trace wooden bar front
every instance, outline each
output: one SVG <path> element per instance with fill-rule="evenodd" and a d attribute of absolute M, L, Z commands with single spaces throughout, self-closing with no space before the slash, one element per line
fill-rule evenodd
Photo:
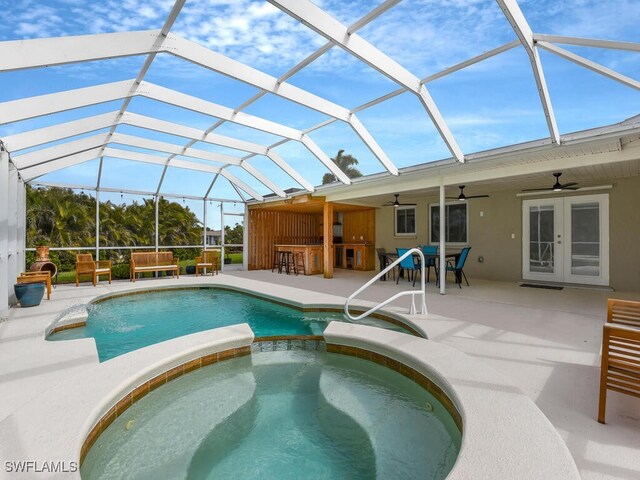
<path fill-rule="evenodd" d="M 323 273 L 323 244 L 305 245 L 286 245 L 278 244 L 274 246 L 276 251 L 291 251 L 294 255 L 299 254 L 303 254 L 306 275 L 311 275 Z"/>

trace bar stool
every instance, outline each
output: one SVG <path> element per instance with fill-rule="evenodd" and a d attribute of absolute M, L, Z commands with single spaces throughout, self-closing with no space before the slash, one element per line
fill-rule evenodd
<path fill-rule="evenodd" d="M 295 252 L 293 255 L 293 266 L 294 272 L 297 276 L 299 273 L 300 269 L 302 270 L 302 274 L 306 276 L 305 260 L 305 256 L 303 252 Z"/>
<path fill-rule="evenodd" d="M 273 259 L 272 268 L 271 272 L 273 273 L 276 268 L 280 271 L 277 273 L 281 273 L 280 270 L 280 262 L 279 257 L 280 252 L 274 248 L 274 252 Z"/>
<path fill-rule="evenodd" d="M 279 262 L 279 268 L 278 273 L 282 273 L 284 268 L 285 273 L 290 275 L 290 270 L 293 264 L 293 255 L 291 251 L 280 251 Z"/>

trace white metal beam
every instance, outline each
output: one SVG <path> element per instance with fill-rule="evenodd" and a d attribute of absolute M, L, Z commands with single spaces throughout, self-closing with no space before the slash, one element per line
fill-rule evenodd
<path fill-rule="evenodd" d="M 374 155 L 392 175 L 398 175 L 398 169 L 391 161 L 386 154 L 373 138 L 354 113 L 350 115 L 350 124 L 352 128 Z"/>
<path fill-rule="evenodd" d="M 362 124 L 356 119 L 356 125 L 352 121 L 352 116 L 348 109 L 283 81 L 195 43 L 173 35 L 168 35 L 166 42 L 169 52 L 199 65 L 231 77 L 319 112 L 350 124 L 361 139 L 374 155 L 390 173 L 397 175 L 397 169 L 375 140 Z"/>
<path fill-rule="evenodd" d="M 20 173 L 26 183 L 36 178 L 54 171 L 83 163 L 98 158 L 101 148 L 100 146 L 93 149 L 77 153 L 71 154 L 65 157 L 46 163 L 39 164 L 29 168 L 20 169 Z"/>
<path fill-rule="evenodd" d="M 0 124 L 18 121 L 44 115 L 123 98 L 130 95 L 139 95 L 207 115 L 223 118 L 231 122 L 301 142 L 328 168 L 332 171 L 337 168 L 319 148 L 310 139 L 302 142 L 303 132 L 274 122 L 240 112 L 235 112 L 231 109 L 202 99 L 178 92 L 146 82 L 142 82 L 135 88 L 130 88 L 136 83 L 133 81 L 124 81 L 27 98 L 8 102 L 0 103 Z M 336 175 L 341 179 L 349 179 L 344 175 Z"/>
<path fill-rule="evenodd" d="M 460 162 L 464 161 L 464 156 L 445 121 L 426 88 L 420 82 L 418 78 L 392 59 L 356 34 L 350 33 L 348 28 L 314 4 L 308 0 L 266 0 L 272 4 L 345 50 L 403 87 L 417 95 L 444 141 L 454 157 Z"/>
<path fill-rule="evenodd" d="M 265 200 L 262 195 L 261 195 L 248 185 L 244 182 L 231 173 L 226 169 L 221 169 L 220 174 L 228 180 L 231 184 L 236 186 L 244 191 L 255 199 L 261 201 Z"/>
<path fill-rule="evenodd" d="M 314 191 L 313 186 L 307 181 L 285 161 L 266 146 L 229 137 L 213 133 L 209 133 L 190 127 L 129 112 L 126 112 L 121 119 L 121 123 L 169 134 L 172 134 L 181 137 L 243 151 L 258 155 L 263 155 L 269 158 L 286 173 L 297 182 L 309 191 Z"/>
<path fill-rule="evenodd" d="M 246 161 L 242 163 L 242 168 L 266 186 L 277 195 L 281 197 L 286 197 L 286 193 L 279 187 L 257 169 L 250 164 Z"/>
<path fill-rule="evenodd" d="M 230 137 L 212 133 L 207 134 L 205 131 L 195 128 L 130 112 L 125 112 L 120 120 L 120 123 L 129 125 L 145 129 L 178 136 L 192 140 L 200 141 L 212 144 L 260 155 L 266 155 L 268 148 L 267 146 L 241 140 Z"/>
<path fill-rule="evenodd" d="M 542 48 L 563 58 L 586 68 L 625 85 L 640 90 L 640 82 L 632 78 L 626 76 L 583 57 L 549 43 L 542 41 L 538 41 L 537 45 Z"/>
<path fill-rule="evenodd" d="M 146 82 L 142 82 L 137 90 L 137 94 L 159 101 L 211 116 L 224 119 L 234 123 L 290 139 L 299 140 L 301 135 L 300 131 L 290 127 L 258 117 L 241 112 L 235 112 L 233 109 L 157 85 Z"/>
<path fill-rule="evenodd" d="M 532 31 L 516 0 L 496 0 L 520 41 L 524 48 L 529 58 L 541 101 L 551 139 L 556 144 L 560 144 L 560 137 L 552 105 L 542 67 L 538 51 L 535 45 Z"/>
<path fill-rule="evenodd" d="M 347 185 L 351 184 L 351 180 L 349 178 L 319 147 L 307 134 L 302 136 L 301 141 L 307 148 L 310 151 L 323 163 L 327 166 L 331 172 L 335 175 L 338 180 Z"/>
<path fill-rule="evenodd" d="M 533 33 L 533 37 L 534 41 L 544 41 L 554 43 L 567 44 L 571 45 L 592 47 L 609 49 L 624 50 L 640 52 L 640 43 L 594 39 L 545 34 L 539 34 Z"/>
<path fill-rule="evenodd" d="M 49 38 L 42 38 L 0 42 L 0 71 L 9 71 L 34 68 L 104 59 L 124 57 L 162 51 L 157 42 L 160 35 L 160 30 L 151 30 L 147 31 L 137 31 Z"/>
<path fill-rule="evenodd" d="M 125 145 L 177 155 L 185 156 L 204 160 L 218 162 L 226 164 L 237 165 L 241 165 L 241 158 L 229 155 L 212 152 L 174 144 L 116 132 L 111 137 L 109 143 Z"/>
<path fill-rule="evenodd" d="M 40 186 L 48 188 L 68 188 L 78 190 L 96 191 L 96 186 L 90 186 L 52 182 L 31 182 L 32 186 L 36 187 Z M 104 187 L 100 187 L 97 191 L 111 193 L 120 193 L 144 196 L 156 196 L 154 192 L 118 188 Z M 184 194 L 161 193 L 161 196 L 168 198 L 182 198 L 196 200 L 204 200 L 204 197 Z M 231 202 L 238 201 L 234 199 L 220 198 L 211 197 L 205 199 L 217 202 Z"/>
<path fill-rule="evenodd" d="M 207 134 L 203 131 L 190 127 L 129 112 L 125 112 L 118 121 L 119 112 L 116 111 L 54 125 L 9 136 L 3 139 L 8 151 L 14 152 L 67 138 L 120 124 L 126 124 L 146 129 L 174 135 L 215 145 L 219 145 L 261 155 L 267 156 L 294 179 L 299 183 L 301 178 L 282 158 L 272 158 L 268 153 L 268 147 L 213 133 Z M 173 153 L 176 149 L 165 149 L 169 144 L 159 148 L 155 145 L 127 142 L 122 134 L 115 133 L 115 137 L 118 141 L 111 139 L 112 143 L 119 143 Z M 230 156 L 224 159 L 204 158 L 208 160 L 222 161 L 239 166 L 243 159 Z M 307 189 L 312 192 L 314 187 L 307 183 Z M 135 136 L 138 141 L 147 141 Z"/>
<path fill-rule="evenodd" d="M 21 155 L 13 156 L 13 163 L 21 170 L 27 168 L 85 151 L 91 150 L 104 145 L 108 137 L 108 133 L 103 133 L 73 141 L 67 142 L 50 147 L 32 151 Z"/>
<path fill-rule="evenodd" d="M 10 203 L 9 194 L 9 155 L 0 141 L 0 321 L 4 321 L 8 318 L 10 285 L 12 285 L 14 279 L 9 279 L 9 220 L 9 207 Z"/>
<path fill-rule="evenodd" d="M 127 97 L 134 83 L 133 79 L 59 92 L 14 100 L 0 103 L 0 125 L 60 112 L 121 99 Z"/>
<path fill-rule="evenodd" d="M 257 155 L 263 155 L 269 158 L 286 173 L 303 187 L 309 191 L 314 191 L 313 186 L 284 160 L 273 151 L 266 146 L 229 137 L 210 132 L 210 133 L 193 128 L 129 112 L 126 112 L 121 119 L 121 123 L 178 136 L 192 140 L 203 142 L 243 151 Z"/>
<path fill-rule="evenodd" d="M 143 64 L 128 95 L 122 102 L 119 112 L 119 117 L 126 112 L 137 87 L 141 83 L 156 57 L 157 53 L 153 52 L 148 55 Z M 184 5 L 187 0 L 175 0 L 175 1 L 163 25 L 159 35 L 153 46 L 159 48 L 173 25 Z M 100 183 L 103 164 L 103 160 L 101 156 L 98 175 L 97 187 L 99 187 Z M 156 252 L 157 250 L 157 237 L 158 233 L 157 224 L 157 211 L 158 203 L 156 197 Z M 111 135 L 115 132 L 117 125 L 113 125 L 108 133 Z M 166 165 L 161 178 L 161 182 L 164 177 L 166 170 Z"/>
<path fill-rule="evenodd" d="M 290 176 L 304 188 L 310 192 L 316 191 L 315 190 L 314 186 L 310 183 L 292 167 L 276 152 L 272 149 L 267 152 L 267 156 L 286 173 Z"/>
<path fill-rule="evenodd" d="M 220 174 L 224 176 L 231 182 L 244 190 L 256 199 L 262 201 L 263 197 L 250 187 L 240 180 L 222 168 L 211 165 L 202 164 L 179 159 L 172 159 L 167 167 L 179 168 L 215 174 Z M 103 152 L 103 156 L 158 165 L 163 166 L 167 166 L 167 162 L 166 158 L 159 156 L 106 147 Z"/>
<path fill-rule="evenodd" d="M 72 121 L 63 123 L 55 124 L 51 126 L 32 130 L 8 136 L 3 139 L 7 150 L 14 154 L 18 151 L 29 148 L 87 133 L 111 127 L 116 123 L 118 112 L 109 112 L 103 114 L 87 117 Z"/>
<path fill-rule="evenodd" d="M 281 82 L 276 78 L 233 59 L 198 44 L 169 33 L 165 42 L 168 52 L 174 55 L 206 68 L 233 78 L 266 91 L 272 93 L 329 116 L 348 122 L 349 118 L 349 113 L 348 109 L 285 82 Z"/>
<path fill-rule="evenodd" d="M 132 88 L 141 82 L 144 75 L 158 52 L 165 52 L 269 92 L 350 124 L 350 114 L 348 109 L 304 90 L 191 41 L 169 33 L 164 35 L 158 30 L 138 32 L 119 32 L 103 34 L 62 37 L 50 39 L 37 39 L 6 42 L 0 43 L 0 71 L 8 71 L 23 68 L 30 68 L 143 54 L 150 54 Z M 389 159 L 367 131 L 361 138 L 386 168 L 391 163 Z M 365 127 L 359 124 L 358 131 L 362 131 Z M 128 103 L 127 101 L 120 112 L 123 113 Z M 392 165 L 391 173 L 398 170 Z"/>
<path fill-rule="evenodd" d="M 167 162 L 166 158 L 162 156 L 136 152 L 109 147 L 106 147 L 103 152 L 103 156 L 157 165 L 165 166 Z M 179 168 L 215 174 L 220 173 L 221 167 L 199 163 L 178 159 L 172 159 L 169 165 L 171 167 Z"/>

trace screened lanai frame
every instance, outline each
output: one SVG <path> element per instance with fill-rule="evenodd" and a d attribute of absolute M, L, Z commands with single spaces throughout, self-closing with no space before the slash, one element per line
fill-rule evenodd
<path fill-rule="evenodd" d="M 380 162 L 388 175 L 399 175 L 398 169 L 358 118 L 358 113 L 407 92 L 417 97 L 451 154 L 450 161 L 462 163 L 470 156 L 462 151 L 428 90 L 428 83 L 515 48 L 523 48 L 529 59 L 549 134 L 548 141 L 557 145 L 562 144 L 539 55 L 542 49 L 636 90 L 640 89 L 640 82 L 558 46 L 559 44 L 640 52 L 640 44 L 636 43 L 533 33 L 516 0 L 496 0 L 517 39 L 421 79 L 355 33 L 402 1 L 387 0 L 348 27 L 308 0 L 266 0 L 271 4 L 327 39 L 327 43 L 278 78 L 272 76 L 171 33 L 171 29 L 186 1 L 177 0 L 160 30 L 139 31 L 0 42 L 0 72 L 4 72 L 146 54 L 146 60 L 135 79 L 110 83 L 0 103 L 0 125 L 115 100 L 123 101 L 119 110 L 4 137 L 0 146 L 0 170 L 9 170 L 0 176 L 0 190 L 9 193 L 9 202 L 0 202 L 0 223 L 7 224 L 7 218 L 23 213 L 19 192 L 25 183 L 34 183 L 45 174 L 99 158 L 98 178 L 95 185 L 49 185 L 96 191 L 96 196 L 106 190 L 100 183 L 106 157 L 162 166 L 163 171 L 157 190 L 143 194 L 172 197 L 159 191 L 168 168 L 179 168 L 216 175 L 210 189 L 201 198 L 206 203 L 214 183 L 220 177 L 226 178 L 244 202 L 264 201 L 265 197 L 230 172 L 228 166 L 238 166 L 280 198 L 289 196 L 284 190 L 247 161 L 253 157 L 265 156 L 308 192 L 314 192 L 316 188 L 273 149 L 288 142 L 298 142 L 343 183 L 348 185 L 352 182 L 308 135 L 339 120 L 347 124 Z M 397 84 L 399 88 L 350 110 L 291 84 L 286 81 L 329 51 L 336 45 Z M 234 109 L 144 81 L 145 76 L 156 56 L 164 52 L 258 88 L 258 93 Z M 305 130 L 298 130 L 242 111 L 268 93 L 329 116 L 328 120 Z M 127 109 L 136 95 L 219 118 L 208 129 L 202 130 L 134 113 Z M 267 146 L 217 134 L 215 130 L 227 121 L 273 134 L 283 139 Z M 152 131 L 171 134 L 188 140 L 184 146 L 117 132 L 118 125 L 129 125 Z M 200 141 L 245 152 L 243 157 L 214 153 L 194 147 Z M 115 148 L 114 144 L 168 153 L 164 156 Z M 68 139 L 107 128 L 109 132 L 75 140 Z M 0 247 L 11 241 L 14 232 L 7 230 L 8 238 L 0 237 Z M 24 231 L 24 221 L 19 219 L 14 227 Z M 185 156 L 197 159 L 202 163 L 176 158 Z M 56 141 L 56 146 L 33 149 Z M 125 193 L 142 193 L 118 188 Z"/>

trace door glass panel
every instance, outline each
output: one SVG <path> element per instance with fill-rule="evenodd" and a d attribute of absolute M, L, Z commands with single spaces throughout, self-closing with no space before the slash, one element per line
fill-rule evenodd
<path fill-rule="evenodd" d="M 595 276 L 596 277 L 600 275 L 600 215 L 598 202 L 571 204 L 571 275 Z"/>
<path fill-rule="evenodd" d="M 531 206 L 529 210 L 530 234 L 530 245 L 529 266 L 530 272 L 547 273 L 554 273 L 554 205 L 543 205 L 541 206 Z"/>

